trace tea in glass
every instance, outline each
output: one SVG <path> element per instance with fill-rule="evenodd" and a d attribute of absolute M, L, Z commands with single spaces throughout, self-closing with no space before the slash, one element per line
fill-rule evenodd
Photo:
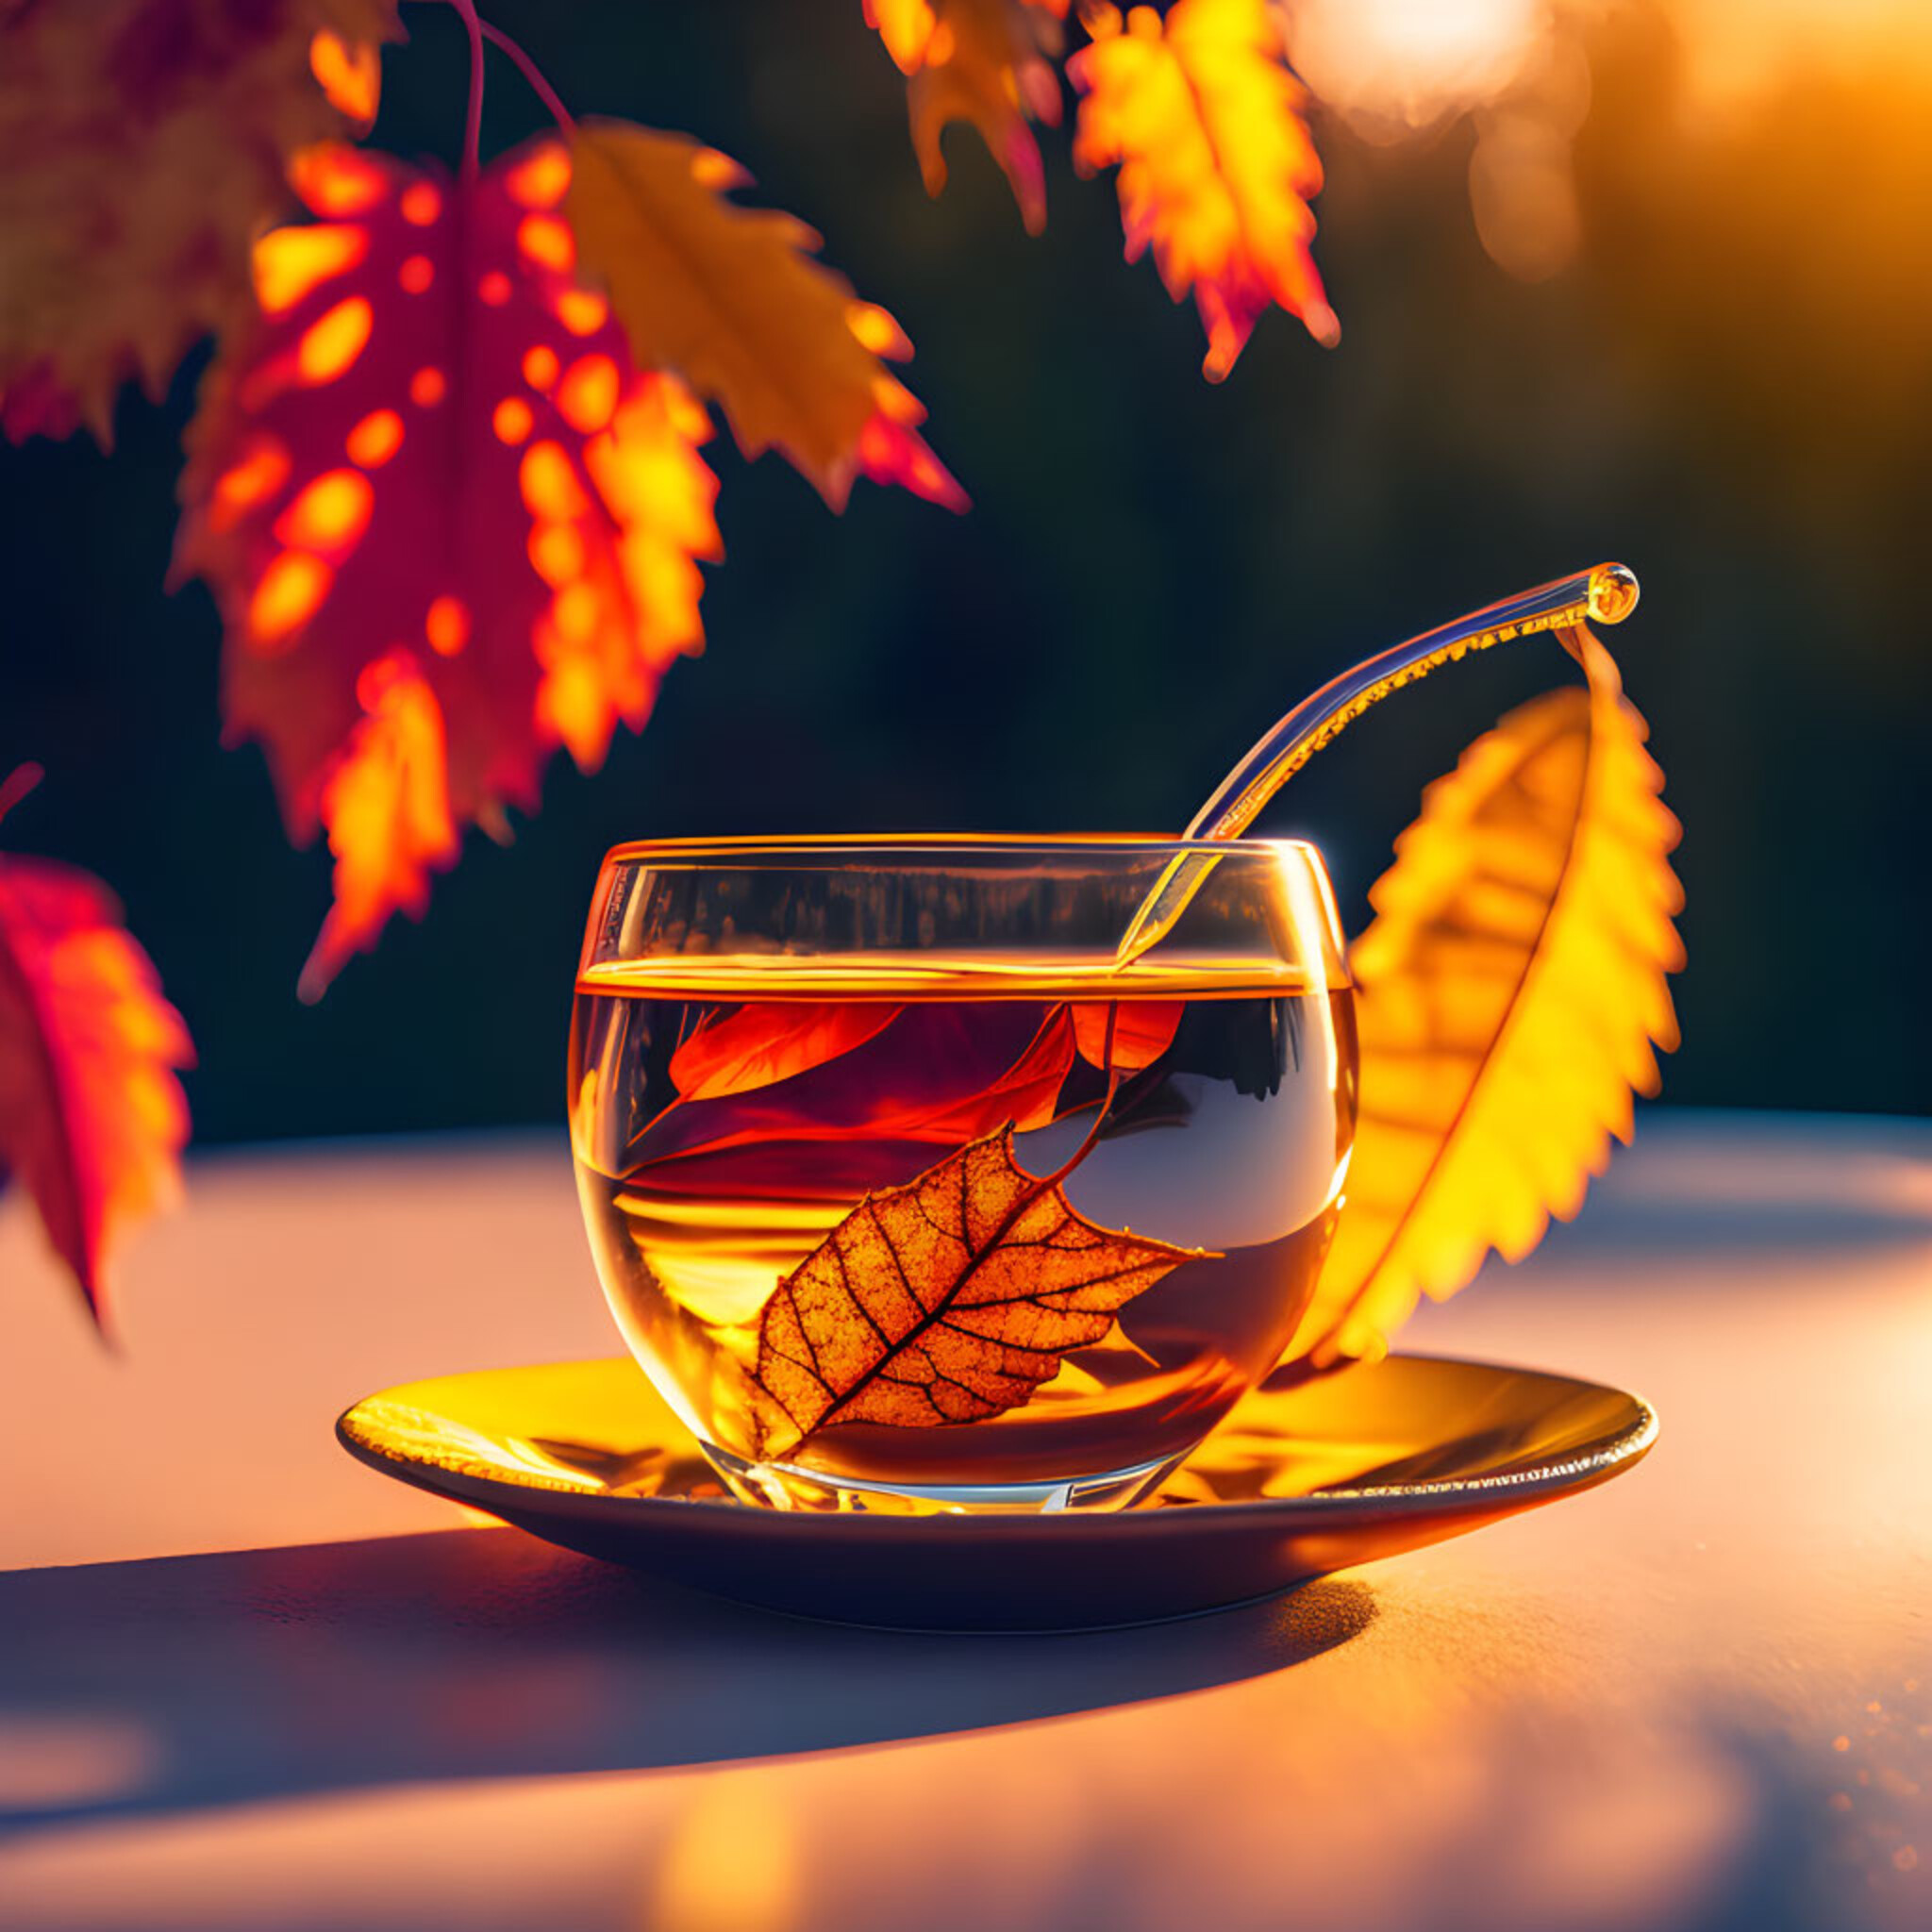
<path fill-rule="evenodd" d="M 1160 840 L 905 838 L 679 843 L 618 848 L 601 875 L 579 977 L 571 1047 L 571 1130 L 580 1194 L 608 1304 L 639 1361 L 740 1495 L 782 1506 L 881 1509 L 1121 1507 L 1151 1490 L 1280 1358 L 1307 1306 L 1335 1223 L 1354 1128 L 1356 1059 L 1349 988 L 1326 878 L 1313 847 L 1287 841 L 1226 846 L 1161 942 L 1121 966 L 1119 940 L 1185 843 Z"/>

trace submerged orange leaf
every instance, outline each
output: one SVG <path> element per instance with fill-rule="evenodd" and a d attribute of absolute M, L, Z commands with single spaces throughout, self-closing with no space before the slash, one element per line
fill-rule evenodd
<path fill-rule="evenodd" d="M 90 5 L 0 6 L 0 431 L 16 442 L 34 433 L 63 437 L 83 422 L 105 443 L 117 389 L 131 379 L 158 396 L 187 349 L 245 300 L 250 241 L 286 198 L 285 161 L 300 148 L 374 116 L 375 43 L 399 37 L 392 0 L 90 0 Z"/>
<path fill-rule="evenodd" d="M 957 120 L 974 125 L 1008 178 L 1028 232 L 1039 234 L 1045 224 L 1044 178 L 1040 151 L 1028 125 L 1029 118 L 1056 126 L 1061 116 L 1060 92 L 1051 60 L 1062 50 L 1061 23 L 1068 0 L 865 0 L 865 14 L 908 80 L 908 104 L 914 147 L 928 193 L 938 196 L 948 179 L 941 144 L 944 128 Z"/>
<path fill-rule="evenodd" d="M 1213 381 L 1229 374 L 1258 318 L 1272 303 L 1301 318 L 1319 341 L 1332 345 L 1340 328 L 1307 249 L 1316 225 L 1308 202 L 1322 185 L 1322 167 L 1300 112 L 1305 93 L 1284 63 L 1280 25 L 1265 0 L 1176 0 L 1164 18 L 1150 7 L 1135 7 L 1123 23 L 1112 8 L 1097 9 L 1088 22 L 1093 42 L 1068 59 L 1068 75 L 1081 93 L 1074 158 L 1086 174 L 1116 163 L 1128 261 L 1151 248 L 1163 283 L 1177 302 L 1191 291 L 1209 341 L 1203 372 Z"/>
<path fill-rule="evenodd" d="M 1174 1041 L 1188 1003 L 1180 1000 L 1129 1000 L 1115 1002 L 1082 1002 L 1072 1005 L 1072 1018 L 1078 1051 L 1091 1064 L 1105 1071 L 1130 1074 L 1142 1071 L 1164 1054 Z"/>
<path fill-rule="evenodd" d="M 1009 1125 L 962 1147 L 908 1185 L 869 1195 L 777 1288 L 760 1317 L 752 1396 L 761 1457 L 783 1456 L 819 1428 L 853 1422 L 921 1427 L 981 1420 L 1019 1406 L 1059 1372 L 1065 1354 L 1106 1338 L 1121 1307 L 1183 1263 L 1208 1255 L 1094 1225 L 1072 1208 L 1057 1176 L 1035 1177 L 1017 1165 Z"/>
<path fill-rule="evenodd" d="M 883 1144 L 956 1148 L 1008 1124 L 1023 1133 L 1049 1124 L 1076 1056 L 1068 1006 L 994 1001 L 960 1008 L 917 1001 L 903 1007 L 839 1002 L 842 1016 L 821 1024 L 803 1004 L 752 1002 L 716 1024 L 720 1039 L 714 1047 L 702 1028 L 673 1054 L 670 1072 L 678 1097 L 647 1124 L 630 1147 L 631 1172 L 649 1164 L 661 1185 L 674 1169 L 684 1175 L 777 1158 L 799 1170 L 827 1171 L 826 1161 L 858 1155 L 861 1165 Z M 770 1093 L 778 1079 L 811 1081 L 811 1102 Z"/>
<path fill-rule="evenodd" d="M 681 1101 L 709 1100 L 763 1088 L 837 1059 L 873 1039 L 896 1020 L 902 1008 L 888 1002 L 748 1002 L 696 1030 L 672 1054 L 668 1071 Z"/>
<path fill-rule="evenodd" d="M 967 499 L 916 430 L 924 410 L 879 358 L 909 355 L 909 343 L 880 309 L 857 302 L 847 282 L 812 258 L 820 238 L 787 213 L 736 206 L 724 194 L 749 179 L 736 163 L 687 138 L 612 121 L 591 121 L 577 127 L 567 210 L 586 269 L 605 284 L 639 361 L 676 372 L 701 397 L 719 403 L 748 458 L 776 446 L 838 509 L 858 475 L 900 484 L 923 497 L 960 510 Z"/>
<path fill-rule="evenodd" d="M 711 431 L 705 411 L 673 376 L 638 370 L 606 304 L 571 275 L 572 236 L 558 210 L 571 173 L 562 143 L 544 140 L 503 158 L 471 185 L 343 145 L 308 150 L 292 177 L 315 222 L 263 235 L 255 253 L 258 315 L 225 343 L 191 433 L 175 571 L 208 578 L 226 618 L 223 688 L 227 736 L 262 741 L 291 836 L 305 841 L 325 825 L 336 858 L 336 901 L 302 981 L 312 998 L 351 953 L 373 943 L 392 910 L 422 911 L 431 873 L 453 863 L 468 824 L 501 827 L 505 807 L 534 808 L 541 766 L 559 744 L 587 771 L 601 764 L 616 724 L 643 725 L 669 664 L 702 648 L 700 561 L 720 558 L 713 477 L 698 452 Z"/>
<path fill-rule="evenodd" d="M 1304 1334 L 1318 1366 L 1346 1356 L 1379 1356 L 1422 1292 L 1444 1298 L 1471 1279 L 1491 1249 L 1514 1261 L 1538 1243 L 1552 1215 L 1568 1220 L 1607 1161 L 1610 1135 L 1629 1140 L 1633 1093 L 1657 1091 L 1656 1047 L 1674 1048 L 1678 1035 L 1665 977 L 1683 961 L 1673 920 L 1682 895 L 1668 860 L 1679 829 L 1660 799 L 1661 774 L 1645 750 L 1646 724 L 1626 698 L 1607 650 L 1581 626 L 1560 635 L 1587 670 L 1588 691 L 1561 690 L 1523 706 L 1467 749 L 1455 771 L 1427 789 L 1421 816 L 1398 840 L 1396 862 L 1371 891 L 1377 917 L 1352 950 L 1360 1057 L 1360 1120 L 1342 1215 Z"/>
<path fill-rule="evenodd" d="M 114 1247 L 131 1223 L 172 1202 L 179 1191 L 179 1152 L 189 1134 L 186 1103 L 174 1070 L 192 1064 L 192 1047 L 143 950 L 121 926 L 119 909 L 107 889 L 86 873 L 49 862 L 0 856 L 0 1183 L 16 1174 L 33 1197 L 51 1244 L 71 1272 L 96 1320 L 103 1320 L 107 1268 Z M 0 789 L 0 814 L 37 774 L 29 768 Z"/>

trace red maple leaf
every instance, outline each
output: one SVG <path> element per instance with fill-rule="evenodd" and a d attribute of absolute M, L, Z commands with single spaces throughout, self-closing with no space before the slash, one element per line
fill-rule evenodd
<path fill-rule="evenodd" d="M 304 997 L 317 997 L 350 954 L 372 944 L 393 909 L 421 913 L 433 872 L 452 864 L 468 824 L 502 829 L 504 807 L 534 808 L 542 766 L 559 744 L 588 772 L 601 763 L 617 722 L 642 726 L 669 664 L 702 648 L 697 560 L 720 558 L 714 478 L 698 453 L 710 421 L 675 377 L 638 369 L 606 300 L 575 279 L 575 240 L 558 209 L 572 172 L 562 144 L 544 139 L 501 158 L 470 182 L 337 144 L 308 151 L 291 177 L 315 223 L 270 231 L 255 249 L 258 316 L 224 346 L 191 435 L 175 573 L 208 578 L 225 615 L 224 708 L 228 739 L 262 741 L 291 836 L 304 842 L 325 826 L 337 859 L 334 904 L 302 978 Z"/>
<path fill-rule="evenodd" d="M 89 874 L 52 862 L 0 856 L 0 1182 L 17 1174 L 35 1201 L 50 1241 L 72 1273 L 97 1321 L 103 1316 L 104 1270 L 116 1238 L 129 1222 L 170 1202 L 179 1190 L 178 1154 L 189 1133 L 186 1103 L 173 1070 L 192 1064 L 192 1048 L 179 1014 L 164 1000 L 148 956 L 123 928 L 112 894 Z M 26 766 L 0 788 L 0 814 L 39 778 L 38 770 Z"/>

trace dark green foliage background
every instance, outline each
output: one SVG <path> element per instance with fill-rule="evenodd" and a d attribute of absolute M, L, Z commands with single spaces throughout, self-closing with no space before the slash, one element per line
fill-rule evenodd
<path fill-rule="evenodd" d="M 1684 1102 L 1919 1111 L 1932 1088 L 1927 1008 L 1925 513 L 1932 491 L 1932 259 L 1919 232 L 1932 197 L 1932 132 L 1817 81 L 1718 130 L 1684 122 L 1664 30 L 1628 20 L 1595 49 L 1596 99 L 1578 151 L 1588 247 L 1572 272 L 1534 289 L 1509 281 L 1482 256 L 1467 208 L 1467 128 L 1381 150 L 1318 124 L 1330 172 L 1318 250 L 1346 335 L 1333 355 L 1272 316 L 1224 387 L 1200 382 L 1198 325 L 1121 254 L 1111 187 L 1077 182 L 1049 132 L 1050 230 L 1031 242 L 974 139 L 956 129 L 952 190 L 929 206 L 908 152 L 900 81 L 849 0 L 824 4 L 495 4 L 573 105 L 696 132 L 746 162 L 765 195 L 823 229 L 828 258 L 908 327 L 934 441 L 976 501 L 963 520 L 865 485 L 837 520 L 788 467 L 713 445 L 729 559 L 708 590 L 708 656 L 672 673 L 652 725 L 589 781 L 558 762 L 538 816 L 505 851 L 475 836 L 421 926 L 402 923 L 311 1011 L 295 1004 L 293 979 L 326 903 L 326 855 L 287 849 L 258 753 L 218 749 L 216 619 L 203 589 L 163 595 L 177 451 L 199 359 L 160 408 L 128 399 L 111 459 L 82 441 L 0 452 L 0 766 L 38 757 L 49 782 L 6 828 L 8 844 L 90 865 L 114 884 L 201 1044 L 192 1092 L 203 1141 L 556 1118 L 571 973 L 598 856 L 624 836 L 817 828 L 1176 829 L 1224 768 L 1282 708 L 1351 659 L 1459 610 L 1607 555 L 1639 567 L 1647 598 L 1616 641 L 1687 827 L 1683 1053 L 1667 1069 L 1667 1097 Z M 1546 644 L 1475 659 L 1374 712 L 1283 797 L 1270 826 L 1320 839 L 1352 919 L 1424 782 L 1507 705 L 1564 674 L 1566 659 Z M 455 155 L 464 78 L 455 15 L 409 7 L 410 47 L 388 55 L 380 145 Z M 485 146 L 534 132 L 541 111 L 493 59 Z"/>

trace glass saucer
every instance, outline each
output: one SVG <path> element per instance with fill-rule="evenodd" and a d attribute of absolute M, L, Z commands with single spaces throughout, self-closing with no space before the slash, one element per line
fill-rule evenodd
<path fill-rule="evenodd" d="M 379 1472 L 494 1516 L 541 1539 L 688 1587 L 796 1615 L 893 1627 L 987 1630 L 1095 1628 L 1191 1614 L 1256 1599 L 1340 1569 L 1441 1541 L 1604 1482 L 1639 1462 L 1657 1435 L 1656 1415 L 1638 1396 L 1579 1379 L 1498 1365 L 1402 1354 L 1292 1386 L 1255 1391 L 1144 1505 L 1112 1514 L 899 1515 L 766 1508 L 735 1501 L 629 1358 L 475 1372 L 406 1384 L 358 1402 L 336 1424 L 343 1447 Z"/>

